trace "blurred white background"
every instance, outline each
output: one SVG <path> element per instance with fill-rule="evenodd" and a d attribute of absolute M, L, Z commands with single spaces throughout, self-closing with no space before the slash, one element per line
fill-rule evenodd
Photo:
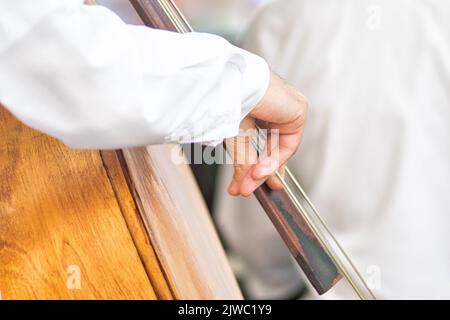
<path fill-rule="evenodd" d="M 174 2 L 178 5 L 181 11 L 189 21 L 195 31 L 212 33 L 220 35 L 226 38 L 233 43 L 236 43 L 248 24 L 261 6 L 272 0 L 175 0 Z M 136 23 L 137 15 L 131 7 L 129 1 L 121 0 L 97 0 L 98 4 L 107 6 L 112 9 L 117 13 L 128 23 Z"/>
<path fill-rule="evenodd" d="M 174 0 L 196 31 L 207 32 L 217 34 L 226 38 L 235 44 L 244 30 L 259 8 L 271 0 Z"/>

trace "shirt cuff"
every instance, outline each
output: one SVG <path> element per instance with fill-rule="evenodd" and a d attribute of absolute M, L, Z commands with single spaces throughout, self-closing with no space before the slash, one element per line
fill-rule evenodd
<path fill-rule="evenodd" d="M 242 97 L 241 120 L 251 112 L 254 107 L 258 104 L 265 94 L 268 88 L 270 80 L 270 70 L 266 61 L 262 58 L 243 49 L 237 48 L 240 52 L 241 56 L 245 59 L 245 70 L 243 74 L 242 89 Z"/>
<path fill-rule="evenodd" d="M 256 106 L 264 96 L 268 88 L 270 80 L 270 70 L 268 64 L 263 58 L 237 47 L 233 47 L 238 51 L 236 52 L 239 57 L 240 63 L 237 64 L 239 67 L 241 74 L 241 100 L 240 115 L 236 115 L 235 120 L 232 120 L 226 123 L 221 123 L 220 130 L 222 135 L 226 138 L 236 136 L 239 132 L 239 127 L 240 123 Z M 204 139 L 201 144 L 214 147 L 223 142 L 220 140 L 214 140 Z M 237 123 L 236 118 L 240 119 Z"/>

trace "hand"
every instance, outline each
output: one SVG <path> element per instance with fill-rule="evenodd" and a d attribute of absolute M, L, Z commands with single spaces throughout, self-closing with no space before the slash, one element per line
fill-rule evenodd
<path fill-rule="evenodd" d="M 268 90 L 260 102 L 242 122 L 240 128 L 244 134 L 226 140 L 226 145 L 234 161 L 234 174 L 228 189 L 229 194 L 236 196 L 240 195 L 245 196 L 251 195 L 259 186 L 265 182 L 273 189 L 281 189 L 282 185 L 274 174 L 276 170 L 283 175 L 286 162 L 295 154 L 300 145 L 306 121 L 308 105 L 307 98 L 274 73 L 272 73 Z M 266 144 L 263 154 L 258 156 L 256 150 L 252 147 L 251 138 L 248 133 L 250 129 L 255 129 L 256 124 L 268 130 L 268 141 L 273 141 Z"/>

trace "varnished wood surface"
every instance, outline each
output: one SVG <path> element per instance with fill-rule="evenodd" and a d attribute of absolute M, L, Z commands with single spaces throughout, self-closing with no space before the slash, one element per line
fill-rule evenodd
<path fill-rule="evenodd" d="M 130 178 L 126 176 L 127 172 L 123 170 L 124 162 L 123 156 L 121 151 L 102 151 L 101 155 L 116 197 L 120 206 L 128 228 L 132 237 L 137 250 L 158 299 L 168 300 L 176 298 L 168 283 L 167 279 L 154 250 L 147 233 L 135 201 L 129 187 L 128 182 Z"/>
<path fill-rule="evenodd" d="M 278 192 L 273 192 L 265 184 L 255 191 L 255 195 L 289 248 L 290 251 L 298 263 L 313 286 L 319 294 L 323 294 L 338 282 L 342 277 L 337 267 L 320 243 L 318 239 L 296 209 L 284 191 Z M 130 0 L 143 22 L 150 27 L 173 31 L 182 33 L 192 31 L 188 24 L 172 0 Z"/>
<path fill-rule="evenodd" d="M 171 161 L 173 154 L 180 154 L 181 150 L 179 146 L 169 146 L 165 145 L 130 149 L 124 151 L 124 155 L 132 181 L 133 187 L 141 214 L 155 251 L 162 266 L 173 292 L 178 299 L 241 299 L 242 295 L 228 262 L 205 204 L 188 165 L 184 164 L 175 164 Z"/>
<path fill-rule="evenodd" d="M 170 147 L 139 148 L 121 151 L 76 151 L 51 138 L 26 127 L 0 106 L 0 221 L 0 295 L 4 299 L 238 299 L 242 297 L 195 181 L 187 165 L 174 165 L 170 161 Z M 80 267 L 81 287 L 77 289 L 67 288 L 69 266 Z"/>
<path fill-rule="evenodd" d="M 238 299 L 242 297 L 204 203 L 188 165 L 173 165 L 169 146 L 124 150 L 125 159 L 120 151 L 82 151 L 70 149 L 54 139 L 26 127 L 1 107 L 0 112 L 0 250 L 0 290 L 3 299 Z M 73 265 L 80 267 L 81 289 L 67 288 L 68 268 Z"/>
<path fill-rule="evenodd" d="M 132 191 L 152 245 L 171 291 L 176 299 L 241 299 L 242 295 L 230 267 L 206 206 L 190 169 L 186 164 L 176 164 L 171 161 L 173 153 L 181 152 L 179 146 L 154 146 L 129 149 L 123 151 L 125 163 L 123 171 L 127 174 Z M 135 20 L 136 25 L 144 23 L 149 26 L 175 31 L 175 27 L 167 16 L 157 0 L 133 0 L 131 2 L 143 21 Z M 170 1 L 166 3 L 175 10 Z"/>
<path fill-rule="evenodd" d="M 0 288 L 3 299 L 154 299 L 156 296 L 129 232 L 109 179 L 98 151 L 78 151 L 65 147 L 62 143 L 22 125 L 5 110 L 0 107 Z M 68 269 L 70 265 L 80 266 L 80 289 L 69 289 L 66 284 L 69 276 Z"/>

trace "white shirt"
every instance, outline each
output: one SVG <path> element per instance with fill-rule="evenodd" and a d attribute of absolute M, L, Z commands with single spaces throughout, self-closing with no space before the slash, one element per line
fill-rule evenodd
<path fill-rule="evenodd" d="M 212 35 L 193 33 L 184 35 L 137 26 L 128 25 L 112 12 L 104 7 L 84 5 L 82 0 L 0 0 L 0 101 L 16 116 L 28 125 L 60 139 L 72 147 L 93 148 L 113 148 L 173 142 L 203 142 L 218 141 L 237 134 L 240 121 L 264 95 L 269 82 L 269 68 L 263 59 L 231 45 L 223 39 Z"/>
<path fill-rule="evenodd" d="M 273 69 L 302 91 L 310 100 L 309 119 L 301 148 L 289 165 L 300 179 L 313 202 L 380 298 L 450 298 L 450 159 L 450 18 L 450 2 L 446 0 L 282 0 L 274 3 L 261 12 L 245 38 L 244 47 L 266 58 Z M 237 251 L 244 254 L 251 276 L 260 275 L 259 289 L 270 292 L 277 283 L 296 284 L 297 275 L 285 271 L 290 260 L 277 255 L 278 241 L 271 226 L 262 226 L 263 213 L 253 200 L 225 198 L 224 190 L 219 190 L 218 214 L 224 233 Z M 338 288 L 326 296 L 338 298 L 357 297 L 346 290 Z"/>

